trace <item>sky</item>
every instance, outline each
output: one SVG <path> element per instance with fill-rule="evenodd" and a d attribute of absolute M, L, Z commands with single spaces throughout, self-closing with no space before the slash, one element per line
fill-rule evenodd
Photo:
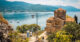
<path fill-rule="evenodd" d="M 80 9 L 80 0 L 6 0 L 9 1 L 20 1 L 28 3 L 35 4 L 48 5 L 54 6 L 58 5 L 61 6 L 59 5 L 64 6 L 72 6 Z"/>

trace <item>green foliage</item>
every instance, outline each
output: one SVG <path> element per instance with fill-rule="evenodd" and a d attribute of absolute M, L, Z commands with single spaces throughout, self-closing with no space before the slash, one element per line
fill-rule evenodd
<path fill-rule="evenodd" d="M 52 34 L 48 36 L 48 41 L 50 42 L 54 42 L 52 41 L 57 42 L 71 42 L 75 41 L 76 42 L 80 42 L 80 24 L 78 24 L 74 22 L 68 22 L 70 23 L 66 23 L 66 25 L 64 25 L 63 29 L 60 31 L 58 31 L 54 33 L 55 35 Z"/>
<path fill-rule="evenodd" d="M 24 33 L 28 30 L 35 32 L 41 29 L 39 25 L 35 24 L 28 25 L 24 24 L 26 25 L 17 26 L 17 29 L 16 30 L 21 33 Z"/>
<path fill-rule="evenodd" d="M 53 38 L 54 42 L 71 42 L 71 38 L 74 37 L 68 33 L 64 31 L 58 31 L 56 34 L 54 40 Z"/>
<path fill-rule="evenodd" d="M 80 42 L 80 40 L 76 40 L 75 42 Z"/>
<path fill-rule="evenodd" d="M 80 23 L 79 24 L 80 26 Z"/>
<path fill-rule="evenodd" d="M 75 23 L 76 22 L 70 22 L 72 23 L 68 23 L 64 26 L 63 30 L 64 30 L 72 35 L 73 35 L 73 39 L 80 39 L 80 25 Z"/>
<path fill-rule="evenodd" d="M 54 39 L 56 34 L 54 32 L 53 34 L 49 35 L 47 39 L 48 41 L 49 42 L 53 42 L 53 37 Z"/>
<path fill-rule="evenodd" d="M 29 25 L 20 25 L 22 26 L 17 26 L 17 29 L 15 29 L 19 32 L 24 33 L 29 29 L 28 26 Z"/>
<path fill-rule="evenodd" d="M 12 42 L 28 42 L 29 40 L 29 38 L 23 39 L 23 38 L 19 36 L 18 32 L 13 32 L 15 33 L 10 33 L 8 34 L 10 39 L 11 39 Z"/>
<path fill-rule="evenodd" d="M 35 32 L 41 29 L 41 27 L 39 25 L 35 24 L 31 24 L 30 26 L 29 24 L 29 29 L 33 31 L 34 32 Z"/>
<path fill-rule="evenodd" d="M 57 32 L 52 34 L 48 36 L 48 41 L 51 42 L 71 42 L 71 38 L 74 37 L 68 33 L 64 31 L 59 31 Z"/>

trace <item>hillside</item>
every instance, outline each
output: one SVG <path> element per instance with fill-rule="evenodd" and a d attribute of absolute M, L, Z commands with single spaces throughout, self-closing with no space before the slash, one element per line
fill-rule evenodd
<path fill-rule="evenodd" d="M 4 12 L 5 11 L 9 11 L 10 12 L 14 11 L 17 12 L 21 11 L 22 12 L 26 11 L 31 12 L 44 12 L 53 11 L 59 8 L 62 8 L 68 11 L 80 11 L 80 9 L 74 8 L 76 7 L 68 6 L 53 6 L 43 5 L 37 4 L 33 4 L 22 2 L 14 1 L 16 2 L 11 2 L 4 0 L 0 0 L 0 11 Z"/>

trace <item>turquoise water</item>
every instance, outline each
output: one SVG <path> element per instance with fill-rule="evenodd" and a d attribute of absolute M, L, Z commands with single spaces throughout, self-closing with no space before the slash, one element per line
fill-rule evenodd
<path fill-rule="evenodd" d="M 50 17 L 54 16 L 54 13 L 52 12 L 18 12 L 16 13 L 3 13 L 3 17 L 7 20 L 8 20 L 9 23 L 13 26 L 14 30 L 15 30 L 18 25 L 29 24 L 36 24 L 36 13 L 38 16 L 38 25 L 40 25 L 42 30 L 44 30 L 44 29 L 46 26 L 46 20 Z M 67 16 L 68 15 L 72 17 L 74 17 L 74 15 L 77 15 L 79 19 L 80 17 L 80 13 L 79 15 L 80 12 L 67 12 Z"/>

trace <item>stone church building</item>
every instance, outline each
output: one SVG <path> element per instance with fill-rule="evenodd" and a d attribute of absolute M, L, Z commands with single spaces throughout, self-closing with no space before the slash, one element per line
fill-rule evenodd
<path fill-rule="evenodd" d="M 54 11 L 54 17 L 52 17 L 48 18 L 45 30 L 48 32 L 54 32 L 59 30 L 63 27 L 66 22 L 74 22 L 75 21 L 74 18 L 72 18 L 66 17 L 66 10 L 65 10 L 61 8 L 60 8 Z"/>

